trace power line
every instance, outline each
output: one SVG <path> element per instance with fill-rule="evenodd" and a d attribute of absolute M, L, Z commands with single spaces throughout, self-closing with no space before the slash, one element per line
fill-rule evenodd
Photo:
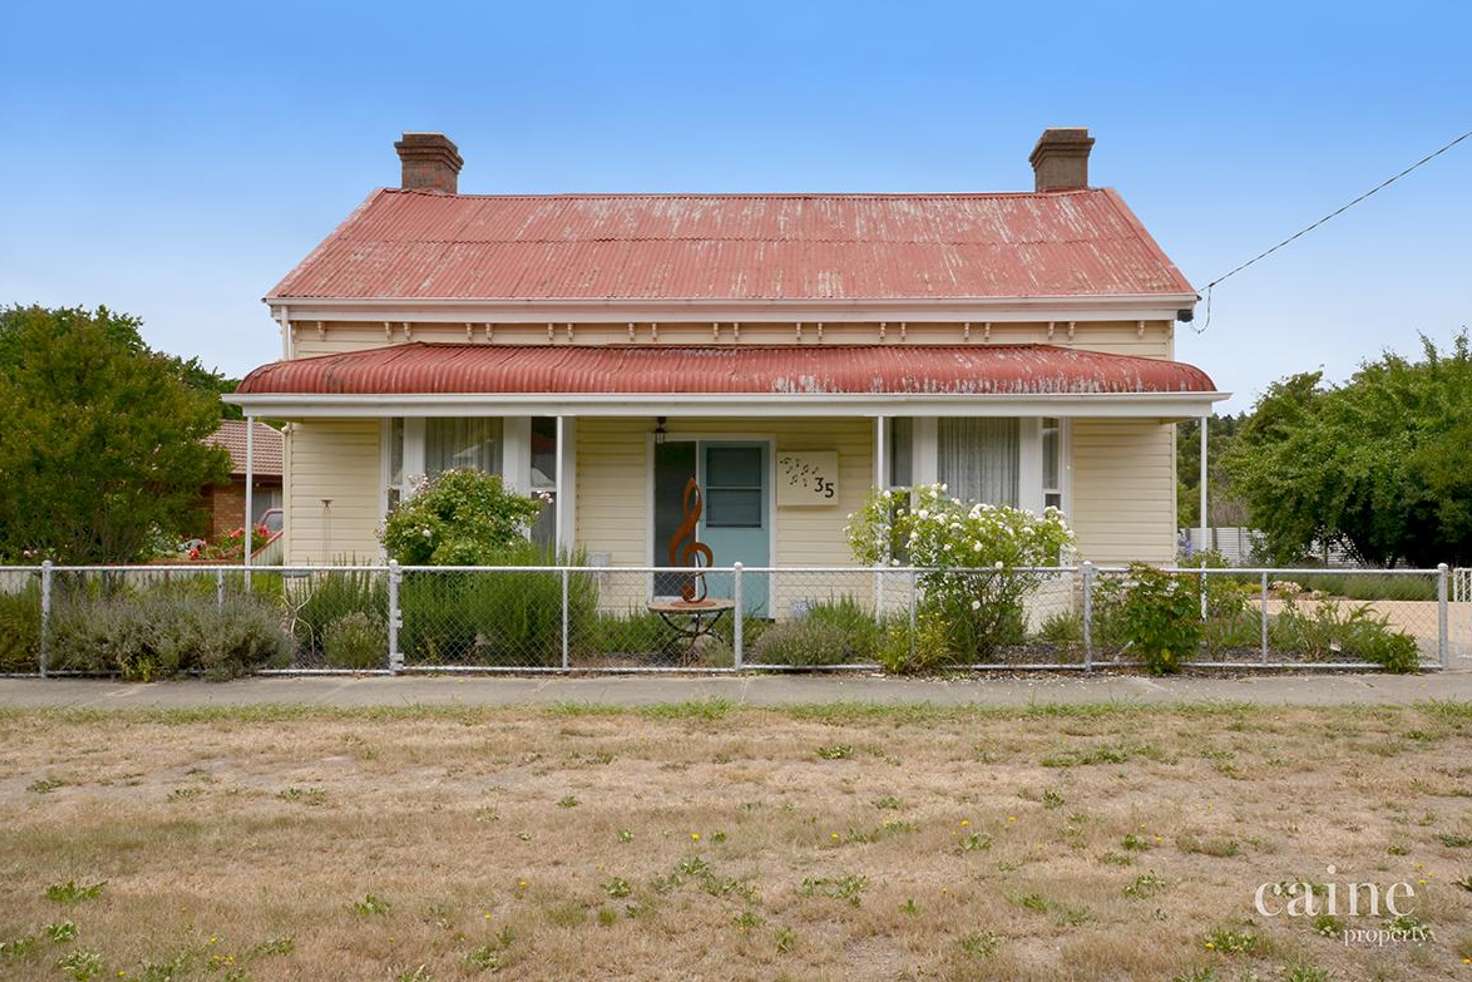
<path fill-rule="evenodd" d="M 1472 136 L 1472 129 L 1460 135 L 1347 203 L 1213 280 L 1204 287 L 1207 310 L 1205 321 L 1197 333 L 1206 331 L 1211 319 L 1211 300 L 1213 288 L 1230 277 L 1256 263 L 1367 199 Z"/>

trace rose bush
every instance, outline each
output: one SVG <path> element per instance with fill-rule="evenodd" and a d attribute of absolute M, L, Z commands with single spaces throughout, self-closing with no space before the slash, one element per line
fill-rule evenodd
<path fill-rule="evenodd" d="M 945 652 L 917 651 L 914 662 L 926 665 L 950 664 L 986 660 L 998 647 L 1020 641 L 1024 630 L 1023 599 L 1041 584 L 1041 576 L 1028 570 L 1057 564 L 1062 549 L 1073 543 L 1073 535 L 1059 510 L 1049 507 L 1040 515 L 1024 509 L 966 502 L 948 495 L 945 484 L 913 487 L 908 496 L 890 491 L 872 492 L 863 509 L 851 516 L 846 530 L 854 556 L 869 565 L 900 565 L 897 552 L 919 569 L 916 622 L 926 625 L 925 638 L 945 637 Z"/>

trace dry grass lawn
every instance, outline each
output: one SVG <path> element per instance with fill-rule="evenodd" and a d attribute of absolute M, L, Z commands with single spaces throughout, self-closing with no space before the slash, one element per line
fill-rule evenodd
<path fill-rule="evenodd" d="M 1400 709 L 1131 708 L 1105 706 L 1003 711 L 833 706 L 767 712 L 709 702 L 642 711 L 570 706 L 554 710 L 388 711 L 233 710 L 148 714 L 0 713 L 0 978 L 458 979 L 496 973 L 505 977 L 1161 979 L 1464 978 L 1472 968 L 1472 705 L 1439 703 Z M 1431 927 L 1430 941 L 1347 947 L 1328 922 L 1253 913 L 1257 884 L 1301 879 L 1415 884 L 1414 921 Z M 1380 928 L 1386 918 L 1358 917 L 1344 924 Z"/>

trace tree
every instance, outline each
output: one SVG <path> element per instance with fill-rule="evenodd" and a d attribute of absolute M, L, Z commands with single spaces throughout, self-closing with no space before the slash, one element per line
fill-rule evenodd
<path fill-rule="evenodd" d="M 1423 360 L 1413 362 L 1393 353 L 1363 364 L 1344 386 L 1325 386 L 1320 372 L 1298 374 L 1273 385 L 1259 401 L 1228 452 L 1225 466 L 1239 494 L 1248 504 L 1253 525 L 1263 531 L 1272 560 L 1290 562 L 1300 558 L 1314 542 L 1341 544 L 1365 561 L 1389 566 L 1404 562 L 1427 568 L 1439 562 L 1472 562 L 1472 369 L 1472 351 L 1465 331 L 1455 337 L 1449 354 L 1423 336 Z"/>
<path fill-rule="evenodd" d="M 146 558 L 158 536 L 180 533 L 195 524 L 202 505 L 200 488 L 229 479 L 229 457 L 223 450 L 201 442 L 219 426 L 220 406 L 217 396 L 190 386 L 181 378 L 180 360 L 150 351 L 137 335 L 137 319 L 97 309 L 28 307 L 0 310 L 0 550 L 0 559 L 47 557 L 71 563 L 127 562 Z"/>
<path fill-rule="evenodd" d="M 1208 524 L 1212 526 L 1238 526 L 1246 523 L 1246 507 L 1239 497 L 1235 494 L 1223 463 L 1233 439 L 1246 417 L 1245 413 L 1238 415 L 1213 415 L 1208 418 Z M 1199 481 L 1200 425 L 1198 420 L 1188 420 L 1177 425 L 1176 447 L 1177 499 L 1177 521 L 1182 528 L 1194 528 L 1200 525 Z"/>

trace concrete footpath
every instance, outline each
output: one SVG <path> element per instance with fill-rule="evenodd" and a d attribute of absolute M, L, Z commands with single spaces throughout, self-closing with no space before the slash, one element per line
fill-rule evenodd
<path fill-rule="evenodd" d="M 311 705 L 329 707 L 415 706 L 504 706 L 543 705 L 566 702 L 638 706 L 719 697 L 758 707 L 843 701 L 882 704 L 1025 706 L 1031 704 L 1241 702 L 1268 705 L 1367 705 L 1406 704 L 1429 699 L 1472 700 L 1472 673 L 1453 672 L 1421 676 L 1341 675 L 1258 676 L 1239 678 L 1180 677 L 1164 679 L 1122 675 L 905 679 L 864 676 L 777 675 L 710 677 L 600 676 L 590 677 L 255 677 L 220 683 L 189 680 L 146 684 L 74 679 L 0 679 L 0 708 L 52 708 L 123 709 L 269 705 Z"/>

